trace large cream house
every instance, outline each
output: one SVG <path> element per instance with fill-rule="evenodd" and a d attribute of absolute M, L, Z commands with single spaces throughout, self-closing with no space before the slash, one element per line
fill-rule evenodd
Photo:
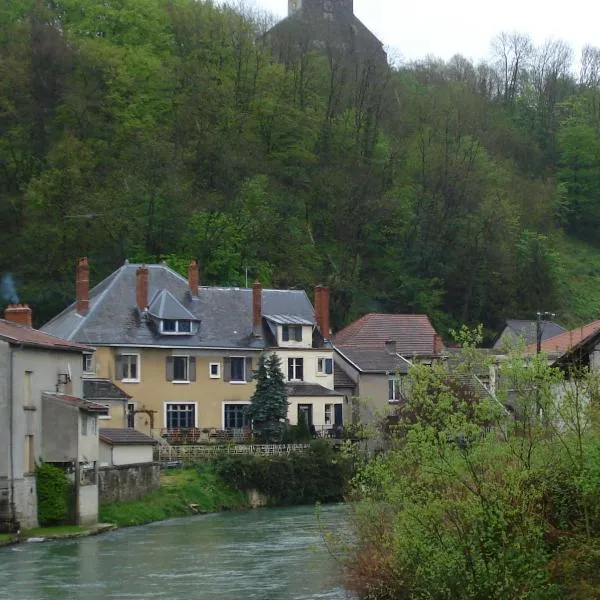
<path fill-rule="evenodd" d="M 153 265 L 125 264 L 93 288 L 89 290 L 89 267 L 86 259 L 80 259 L 77 266 L 75 302 L 43 327 L 43 331 L 95 347 L 95 355 L 86 357 L 85 370 L 90 378 L 109 380 L 124 392 L 129 410 L 127 424 L 145 432 L 195 431 L 199 435 L 248 428 L 245 409 L 254 391 L 253 373 L 261 352 L 275 352 L 281 357 L 283 373 L 288 383 L 289 423 L 297 423 L 300 412 L 319 430 L 341 425 L 343 397 L 333 389 L 333 350 L 327 340 L 329 336 L 329 290 L 319 285 L 315 290 L 316 312 L 305 291 L 264 289 L 256 282 L 251 289 L 199 286 L 199 267 L 195 261 L 190 264 L 187 280 L 164 264 Z M 109 418 L 101 421 L 101 426 L 118 427 L 123 425 L 122 404 L 114 402 Z"/>

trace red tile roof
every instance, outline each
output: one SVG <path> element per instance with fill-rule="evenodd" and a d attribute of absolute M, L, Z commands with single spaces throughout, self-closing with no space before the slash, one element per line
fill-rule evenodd
<path fill-rule="evenodd" d="M 561 354 L 569 350 L 580 342 L 600 329 L 600 320 L 598 320 L 575 329 L 566 332 L 543 341 L 541 345 L 542 351 L 551 354 Z M 526 352 L 532 353 L 536 351 L 536 344 L 532 344 L 526 347 Z"/>
<path fill-rule="evenodd" d="M 47 334 L 35 329 L 10 321 L 4 319 L 0 319 L 0 338 L 12 344 L 23 345 L 50 349 L 67 351 L 88 352 L 94 350 L 87 346 L 73 342 Z"/>
<path fill-rule="evenodd" d="M 355 346 L 384 348 L 386 341 L 395 341 L 397 352 L 404 355 L 435 354 L 435 340 L 436 332 L 426 315 L 392 314 L 368 313 L 333 336 L 335 344 L 342 347 Z"/>

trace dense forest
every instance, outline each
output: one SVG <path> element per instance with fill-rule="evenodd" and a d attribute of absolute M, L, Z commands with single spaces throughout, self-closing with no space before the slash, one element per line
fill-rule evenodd
<path fill-rule="evenodd" d="M 178 269 L 197 256 L 204 284 L 245 285 L 246 271 L 265 285 L 310 288 L 318 282 L 332 286 L 334 326 L 338 327 L 365 311 L 426 312 L 443 333 L 456 324 L 483 322 L 491 333 L 507 317 L 533 318 L 537 310 L 553 310 L 567 326 L 597 317 L 598 231 L 600 224 L 600 49 L 586 47 L 580 59 L 560 40 L 536 48 L 526 34 L 499 34 L 491 44 L 490 60 L 476 65 L 458 55 L 446 62 L 432 58 L 394 66 L 376 79 L 358 72 L 351 87 L 334 53 L 306 51 L 284 65 L 275 61 L 264 34 L 272 24 L 269 18 L 234 7 L 190 0 L 19 0 L 0 5 L 0 275 L 4 275 L 4 303 L 16 299 L 8 274 L 14 280 L 19 299 L 32 305 L 39 325 L 73 299 L 75 257 L 89 255 L 94 283 L 125 261 L 166 261 Z"/>

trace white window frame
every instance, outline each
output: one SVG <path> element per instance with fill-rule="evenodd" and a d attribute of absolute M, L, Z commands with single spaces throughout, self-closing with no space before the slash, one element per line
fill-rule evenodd
<path fill-rule="evenodd" d="M 126 383 L 139 383 L 141 380 L 141 357 L 140 353 L 121 353 L 120 355 L 121 361 L 125 357 L 129 357 L 133 356 L 136 357 L 137 367 L 137 378 L 124 378 L 119 381 Z"/>
<path fill-rule="evenodd" d="M 304 377 L 305 373 L 304 371 L 305 367 L 304 357 L 293 356 L 295 357 L 288 357 L 287 373 L 288 377 L 288 381 L 295 382 L 299 382 L 304 381 Z M 301 361 L 302 367 L 302 379 L 296 378 L 298 366 L 299 366 L 297 361 Z M 293 364 L 293 370 L 294 378 L 289 378 L 290 364 Z M 293 363 L 289 362 L 293 360 Z"/>
<path fill-rule="evenodd" d="M 229 383 L 236 384 L 236 385 L 243 384 L 247 384 L 246 378 L 247 374 L 246 373 L 246 356 L 229 356 L 230 360 L 233 361 L 233 359 L 241 359 L 243 366 L 243 380 L 235 380 L 231 378 Z M 231 377 L 233 374 L 233 367 L 232 369 L 233 362 L 231 362 Z"/>
<path fill-rule="evenodd" d="M 98 415 L 98 420 L 107 420 L 111 419 L 111 403 L 105 402 L 98 402 L 98 405 L 99 404 L 106 407 L 107 409 L 107 414 L 105 415 Z"/>
<path fill-rule="evenodd" d="M 90 352 L 83 352 L 83 356 L 85 360 L 85 365 L 83 369 L 83 375 L 95 375 L 96 371 L 95 370 L 95 366 L 94 353 Z M 87 363 L 89 359 L 89 364 Z M 89 366 L 91 368 L 86 368 Z"/>
<path fill-rule="evenodd" d="M 222 405 L 221 411 L 222 415 L 221 416 L 221 420 L 222 428 L 225 429 L 225 406 L 228 405 L 250 405 L 252 401 L 240 400 L 238 401 L 223 401 L 221 407 Z"/>
<path fill-rule="evenodd" d="M 334 367 L 333 362 L 333 358 L 329 356 L 318 356 L 316 362 L 316 368 L 317 376 L 324 377 L 333 375 L 333 369 Z M 320 370 L 319 367 L 319 362 L 322 361 L 331 361 L 332 374 L 327 374 L 326 370 Z"/>
<path fill-rule="evenodd" d="M 327 425 L 333 425 L 334 409 L 334 404 L 330 403 L 326 403 L 324 406 L 324 424 Z"/>
<path fill-rule="evenodd" d="M 165 401 L 163 404 L 163 417 L 164 429 L 168 428 L 167 421 L 167 407 L 170 405 L 194 405 L 194 428 L 198 428 L 198 402 L 188 401 Z"/>
<path fill-rule="evenodd" d="M 220 379 L 221 377 L 221 363 L 219 362 L 210 362 L 209 365 L 209 378 L 212 379 Z M 216 374 L 213 374 L 213 367 L 216 367 Z"/>
<path fill-rule="evenodd" d="M 401 395 L 403 384 L 402 376 L 393 375 L 388 377 L 388 402 L 392 403 L 401 402 Z M 393 398 L 390 398 L 390 382 L 394 380 L 393 393 Z"/>
<path fill-rule="evenodd" d="M 177 384 L 189 384 L 190 382 L 189 376 L 190 372 L 190 355 L 172 355 L 173 361 L 173 379 L 170 383 Z M 186 379 L 175 379 L 175 360 L 182 358 L 186 360 Z"/>
<path fill-rule="evenodd" d="M 160 328 L 161 334 L 166 335 L 190 335 L 194 334 L 194 322 L 190 319 L 161 319 L 160 324 Z M 166 331 L 164 328 L 164 321 L 175 321 L 175 331 Z M 189 331 L 180 331 L 179 329 L 181 321 L 190 323 L 190 327 Z"/>

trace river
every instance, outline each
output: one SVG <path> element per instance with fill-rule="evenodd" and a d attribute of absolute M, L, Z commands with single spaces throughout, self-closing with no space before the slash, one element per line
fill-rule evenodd
<path fill-rule="evenodd" d="M 339 586 L 339 565 L 327 550 L 323 540 L 323 528 L 345 529 L 346 509 L 342 504 L 321 507 L 319 519 L 313 507 L 300 507 L 217 514 L 171 520 L 140 527 L 119 530 L 93 537 L 45 543 L 27 543 L 0 549 L 0 599 L 19 600 L 93 600 L 116 599 L 223 600 L 346 600 L 352 597 Z"/>

